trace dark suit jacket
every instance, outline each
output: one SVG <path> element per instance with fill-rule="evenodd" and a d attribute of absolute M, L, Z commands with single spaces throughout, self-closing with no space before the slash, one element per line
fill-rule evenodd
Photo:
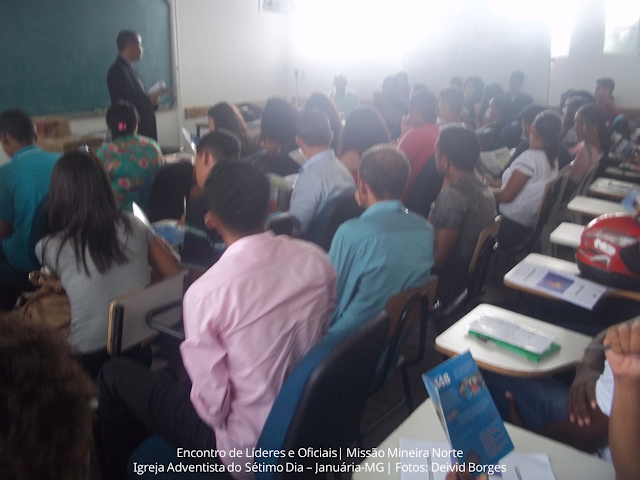
<path fill-rule="evenodd" d="M 112 104 L 120 100 L 125 100 L 133 104 L 138 112 L 140 119 L 138 127 L 138 134 L 157 140 L 157 133 L 155 113 L 156 107 L 151 102 L 146 92 L 143 84 L 137 73 L 132 67 L 128 61 L 119 56 L 110 68 L 107 77 L 107 84 Z"/>

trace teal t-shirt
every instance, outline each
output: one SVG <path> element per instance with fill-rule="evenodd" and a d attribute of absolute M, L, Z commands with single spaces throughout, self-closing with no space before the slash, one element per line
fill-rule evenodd
<path fill-rule="evenodd" d="M 426 285 L 434 262 L 433 253 L 434 231 L 430 223 L 420 215 L 408 212 L 399 200 L 378 202 L 367 209 L 359 218 L 347 221 L 337 230 L 329 252 L 329 257 L 337 274 L 337 307 L 332 316 L 329 333 L 352 331 L 368 321 L 385 308 L 387 300 L 392 296 L 406 289 Z"/>
<path fill-rule="evenodd" d="M 29 239 L 35 213 L 40 202 L 49 191 L 50 179 L 53 168 L 60 154 L 56 153 L 45 152 L 35 145 L 31 145 L 23 148 L 14 154 L 10 161 L 0 167 L 0 221 L 11 222 L 13 231 L 11 236 L 2 240 L 2 249 L 7 260 L 11 266 L 18 270 L 27 272 L 39 268 L 32 260 L 29 250 Z"/>

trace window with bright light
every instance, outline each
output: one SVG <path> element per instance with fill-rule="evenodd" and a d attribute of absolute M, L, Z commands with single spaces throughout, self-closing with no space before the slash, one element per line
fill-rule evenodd
<path fill-rule="evenodd" d="M 606 15 L 604 53 L 609 54 L 632 55 L 636 55 L 640 54 L 640 1 L 618 0 L 606 0 Z"/>

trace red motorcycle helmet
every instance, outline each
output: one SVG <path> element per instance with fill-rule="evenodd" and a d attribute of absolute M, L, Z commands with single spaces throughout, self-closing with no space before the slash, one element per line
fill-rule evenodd
<path fill-rule="evenodd" d="M 589 223 L 582 234 L 580 244 L 576 256 L 577 264 L 583 277 L 605 285 L 627 290 L 635 290 L 640 291 L 640 224 L 628 214 L 622 213 L 613 213 L 600 216 Z"/>

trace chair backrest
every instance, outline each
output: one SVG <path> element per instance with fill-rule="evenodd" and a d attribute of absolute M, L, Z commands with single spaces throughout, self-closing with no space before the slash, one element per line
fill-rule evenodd
<path fill-rule="evenodd" d="M 325 251 L 329 251 L 333 239 L 339 227 L 348 220 L 359 217 L 365 210 L 357 204 L 353 191 L 348 195 L 341 195 L 335 203 L 330 213 L 324 228 L 319 244 Z"/>
<path fill-rule="evenodd" d="M 109 314 L 109 321 L 107 345 L 107 350 L 110 355 L 116 356 L 134 346 L 157 335 L 159 330 L 150 327 L 146 321 L 147 312 L 171 302 L 176 302 L 177 307 L 164 312 L 162 317 L 158 315 L 156 321 L 169 327 L 178 322 L 182 314 L 181 302 L 186 271 L 181 271 L 157 283 L 140 288 L 116 298 L 111 302 Z"/>
<path fill-rule="evenodd" d="M 423 167 L 417 177 L 411 189 L 408 193 L 407 208 L 414 212 L 422 215 L 426 218 L 429 216 L 431 205 L 434 202 L 441 190 L 444 179 L 443 175 L 439 173 L 435 167 L 435 158 L 433 155 Z"/>
<path fill-rule="evenodd" d="M 178 162 L 164 165 L 157 170 L 153 178 L 149 191 L 148 202 L 146 212 L 151 223 L 165 219 L 180 219 L 184 213 L 185 201 L 189 201 L 190 193 L 193 182 L 193 165 L 187 161 Z"/>
<path fill-rule="evenodd" d="M 272 216 L 267 219 L 266 224 L 266 229 L 273 231 L 277 235 L 286 235 L 291 236 L 293 231 L 293 219 L 288 212 L 284 212 Z"/>
<path fill-rule="evenodd" d="M 256 446 L 264 450 L 292 450 L 297 453 L 299 449 L 336 449 L 348 447 L 355 438 L 365 406 L 375 371 L 388 334 L 390 322 L 387 314 L 383 312 L 347 336 L 327 336 L 304 357 L 285 381 L 272 407 Z M 267 480 L 287 478 L 310 478 L 310 473 L 304 467 L 314 465 L 318 458 L 300 457 L 290 458 L 261 457 L 254 459 L 255 463 L 265 466 L 296 462 L 304 466 L 302 473 L 275 473 L 266 468 L 256 474 L 256 480 Z M 340 464 L 339 458 L 323 458 L 323 462 Z"/>
<path fill-rule="evenodd" d="M 515 248 L 516 251 L 528 251 L 538 239 L 555 205 L 560 199 L 560 194 L 565 178 L 569 173 L 569 168 L 561 175 L 559 175 L 554 179 L 547 183 L 539 209 L 538 208 L 536 223 L 532 233 L 522 244 Z"/>
<path fill-rule="evenodd" d="M 391 325 L 384 357 L 381 361 L 381 366 L 378 370 L 370 391 L 375 392 L 384 384 L 395 366 L 405 334 L 408 329 L 422 322 L 426 322 L 430 311 L 435 302 L 438 280 L 437 275 L 432 275 L 427 284 L 423 286 L 405 290 L 389 298 L 386 305 L 385 309 L 391 320 Z"/>
<path fill-rule="evenodd" d="M 591 166 L 587 172 L 582 179 L 575 191 L 575 195 L 580 195 L 587 196 L 589 187 L 593 182 L 597 172 L 599 171 L 601 163 L 603 163 L 603 155 L 601 154 Z"/>
<path fill-rule="evenodd" d="M 502 218 L 499 214 L 491 224 L 486 227 L 481 231 L 471 260 L 469 266 L 469 281 L 467 289 L 467 298 L 472 298 L 478 295 L 484 285 L 493 253 L 497 247 L 497 236 Z"/>
<path fill-rule="evenodd" d="M 328 200 L 316 214 L 308 227 L 306 234 L 306 240 L 314 243 L 324 248 L 328 251 L 326 247 L 328 233 L 327 231 L 330 219 L 338 215 L 337 211 L 334 215 L 334 210 L 343 208 L 345 204 L 349 206 L 349 198 L 354 199 L 354 189 L 348 189 L 335 197 Z"/>

